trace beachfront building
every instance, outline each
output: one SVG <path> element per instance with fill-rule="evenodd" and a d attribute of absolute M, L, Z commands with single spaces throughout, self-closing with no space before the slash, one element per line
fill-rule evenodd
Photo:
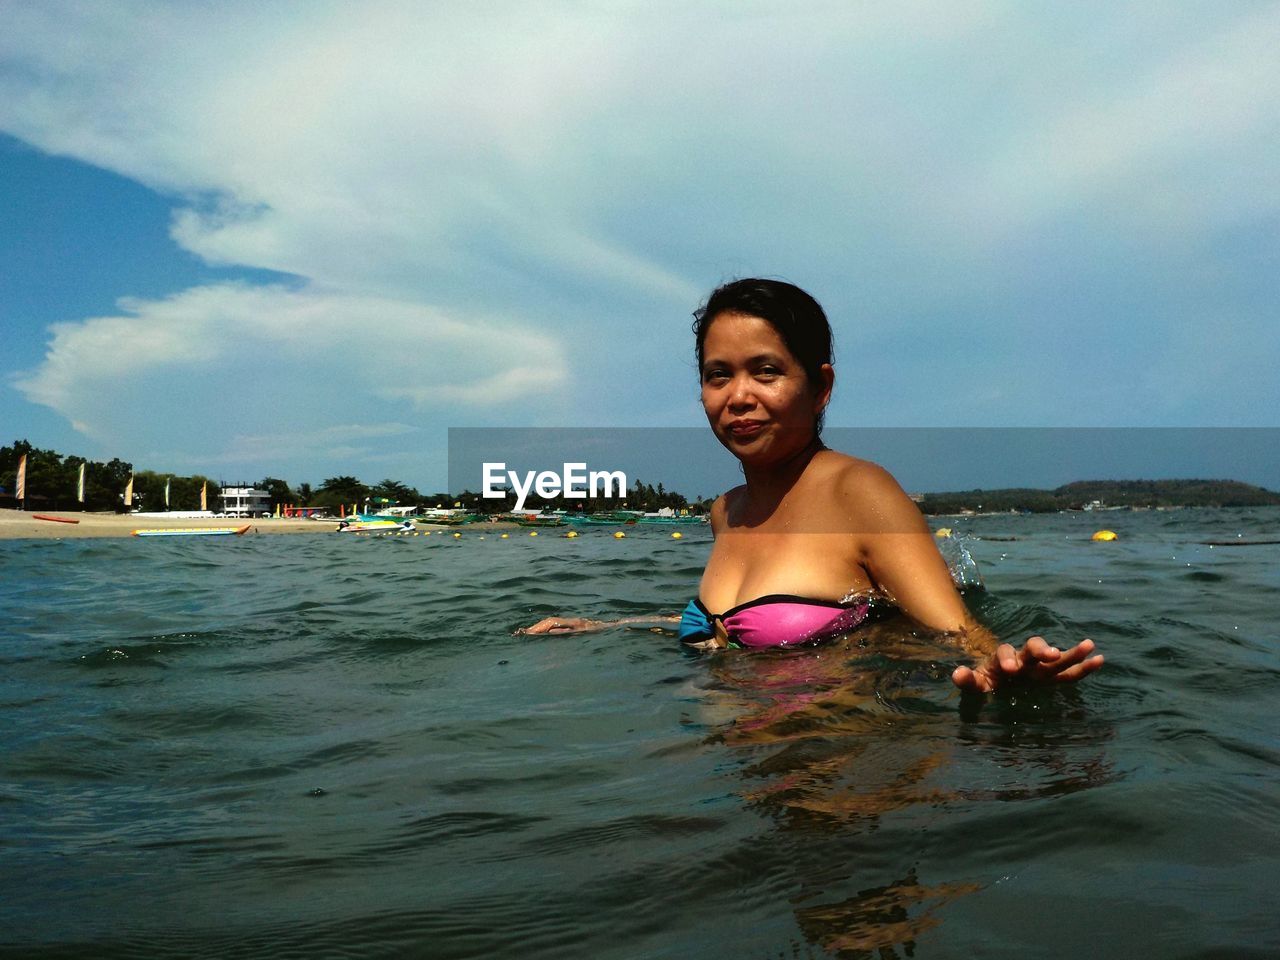
<path fill-rule="evenodd" d="M 269 491 L 246 486 L 226 486 L 221 489 L 222 509 L 226 515 L 236 517 L 255 517 L 269 514 L 272 508 Z"/>

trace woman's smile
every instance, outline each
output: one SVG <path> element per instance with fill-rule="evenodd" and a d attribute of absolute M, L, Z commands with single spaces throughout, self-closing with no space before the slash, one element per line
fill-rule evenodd
<path fill-rule="evenodd" d="M 756 437 L 765 428 L 765 421 L 757 419 L 738 419 L 730 422 L 727 427 L 728 432 L 737 439 L 748 439 Z"/>

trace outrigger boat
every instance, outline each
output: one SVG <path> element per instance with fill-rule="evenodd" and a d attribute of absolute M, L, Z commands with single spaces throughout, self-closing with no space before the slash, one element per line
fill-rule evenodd
<path fill-rule="evenodd" d="M 638 518 L 636 514 L 621 512 L 615 512 L 595 514 L 569 514 L 565 517 L 570 523 L 588 525 L 632 525 L 636 523 Z"/>
<path fill-rule="evenodd" d="M 512 520 L 522 527 L 556 527 L 564 525 L 564 520 L 559 516 L 544 514 L 523 514 L 513 513 L 504 518 Z"/>
<path fill-rule="evenodd" d="M 415 519 L 419 524 L 435 524 L 447 526 L 456 526 L 480 521 L 486 518 L 480 515 L 460 509 L 431 508 Z"/>
<path fill-rule="evenodd" d="M 419 524 L 430 524 L 448 526 L 459 526 L 478 522 L 483 518 L 478 515 L 470 514 L 459 516 L 422 517 L 416 519 Z"/>

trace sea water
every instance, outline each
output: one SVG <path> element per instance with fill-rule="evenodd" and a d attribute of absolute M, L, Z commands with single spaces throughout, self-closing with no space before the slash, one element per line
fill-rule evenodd
<path fill-rule="evenodd" d="M 980 568 L 987 590 L 968 595 L 978 615 L 1006 639 L 1042 633 L 1059 645 L 1094 637 L 1108 665 L 1078 688 L 1014 692 L 982 703 L 961 699 L 947 679 L 958 653 L 893 617 L 840 642 L 794 652 L 688 654 L 668 631 L 618 627 L 590 635 L 513 636 L 514 629 L 550 614 L 612 617 L 678 611 L 693 593 L 711 542 L 706 529 L 587 530 L 577 539 L 464 529 L 459 537 L 256 536 L 181 540 L 10 541 L 0 544 L 0 955 L 20 957 L 797 957 L 1263 957 L 1280 951 L 1274 882 L 1280 871 L 1277 621 L 1280 545 L 1210 546 L 1202 541 L 1280 539 L 1280 511 L 1272 509 L 981 517 L 948 521 Z M 1102 525 L 1120 534 L 1112 544 L 1088 539 Z"/>

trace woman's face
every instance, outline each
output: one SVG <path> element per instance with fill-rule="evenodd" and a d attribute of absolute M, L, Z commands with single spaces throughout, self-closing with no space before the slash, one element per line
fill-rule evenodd
<path fill-rule="evenodd" d="M 704 338 L 701 377 L 701 399 L 710 424 L 720 442 L 747 465 L 763 466 L 786 460 L 807 446 L 814 438 L 816 417 L 829 400 L 833 373 L 829 364 L 822 367 L 824 383 L 813 385 L 798 359 L 790 352 L 774 327 L 759 317 L 727 311 L 712 318 Z"/>

